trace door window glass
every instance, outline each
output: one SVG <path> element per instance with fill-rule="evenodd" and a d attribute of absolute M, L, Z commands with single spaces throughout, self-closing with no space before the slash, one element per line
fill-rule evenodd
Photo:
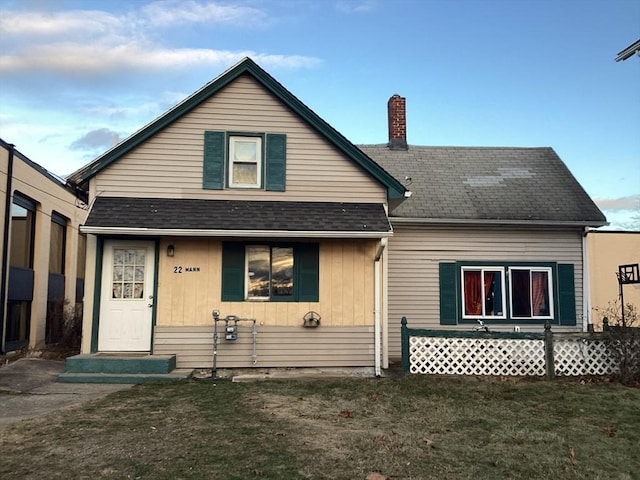
<path fill-rule="evenodd" d="M 141 299 L 144 295 L 145 249 L 126 249 L 114 248 L 113 253 L 112 295 L 113 299 Z"/>

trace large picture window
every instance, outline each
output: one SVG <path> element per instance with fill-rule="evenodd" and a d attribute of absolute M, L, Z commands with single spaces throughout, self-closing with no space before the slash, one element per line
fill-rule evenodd
<path fill-rule="evenodd" d="M 246 279 L 247 284 L 246 293 L 246 299 L 265 300 L 280 297 L 292 297 L 294 292 L 294 253 L 292 247 L 246 246 L 246 253 L 247 264 Z"/>
<path fill-rule="evenodd" d="M 319 245 L 312 243 L 278 244 L 259 244 L 235 242 L 224 242 L 223 247 L 222 270 L 222 301 L 300 301 L 317 302 L 319 297 Z"/>

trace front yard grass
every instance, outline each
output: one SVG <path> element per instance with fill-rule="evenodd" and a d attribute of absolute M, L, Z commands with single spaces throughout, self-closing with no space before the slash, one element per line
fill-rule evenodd
<path fill-rule="evenodd" d="M 409 376 L 401 379 L 277 380 L 251 384 L 222 381 L 140 385 L 89 404 L 0 428 L 0 478 L 8 479 L 363 479 L 371 472 L 379 472 L 393 479 L 640 479 L 640 390 L 613 384 L 461 377 Z"/>

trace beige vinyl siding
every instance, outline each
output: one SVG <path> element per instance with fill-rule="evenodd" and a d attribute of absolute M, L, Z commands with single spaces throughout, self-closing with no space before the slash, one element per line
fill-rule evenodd
<path fill-rule="evenodd" d="M 221 331 L 225 322 L 219 322 L 216 368 L 281 367 L 372 367 L 374 360 L 374 344 L 373 327 L 329 327 L 322 325 L 317 328 L 263 326 L 256 324 L 256 364 L 253 363 L 253 322 L 239 322 L 237 340 L 228 342 Z M 214 326 L 180 327 L 157 326 L 154 331 L 154 354 L 177 354 L 177 368 L 212 368 L 213 360 L 213 344 Z"/>
<path fill-rule="evenodd" d="M 320 243 L 319 286 L 319 302 L 279 302 L 259 301 L 221 302 L 221 269 L 222 241 L 215 239 L 183 238 L 168 238 L 160 242 L 156 323 L 162 326 L 197 326 L 210 325 L 212 320 L 211 312 L 215 309 L 219 310 L 222 316 L 231 315 L 256 319 L 262 324 L 270 326 L 302 326 L 302 316 L 312 310 L 322 315 L 322 326 L 356 326 L 373 325 L 374 295 L 373 274 L 374 258 L 377 247 L 377 240 L 326 240 Z M 167 257 L 166 253 L 169 243 L 175 247 L 175 257 Z M 178 266 L 182 266 L 182 273 L 173 273 Z M 261 244 L 257 239 L 254 244 Z"/>
<path fill-rule="evenodd" d="M 320 135 L 284 106 L 249 75 L 245 75 L 226 87 L 141 145 L 98 174 L 95 179 L 95 191 L 96 195 L 222 199 L 313 201 L 332 201 L 386 203 L 385 189 L 351 161 L 347 159 Z M 286 192 L 271 192 L 247 189 L 202 190 L 204 133 L 207 129 L 238 132 L 283 133 L 287 135 L 287 161 Z"/>
<path fill-rule="evenodd" d="M 574 265 L 576 293 L 576 311 L 578 318 L 576 327 L 554 327 L 554 331 L 580 331 L 582 308 L 582 239 L 580 231 L 538 230 L 514 230 L 502 229 L 410 227 L 395 224 L 394 235 L 389 242 L 389 308 L 389 355 L 393 360 L 400 357 L 400 321 L 403 316 L 407 317 L 409 327 L 434 329 L 471 330 L 471 325 L 448 326 L 439 324 L 439 263 L 444 262 L 467 261 L 518 261 L 570 263 Z M 542 331 L 542 325 L 521 326 L 522 331 Z M 491 326 L 495 330 L 512 330 L 514 323 L 509 323 L 503 327 Z"/>

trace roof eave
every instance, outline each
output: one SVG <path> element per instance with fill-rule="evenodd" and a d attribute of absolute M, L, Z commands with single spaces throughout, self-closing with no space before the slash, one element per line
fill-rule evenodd
<path fill-rule="evenodd" d="M 504 226 L 533 227 L 537 228 L 542 227 L 593 227 L 595 228 L 609 225 L 609 222 L 603 221 L 579 221 L 545 220 L 512 220 L 490 219 L 466 219 L 444 218 L 394 217 L 390 215 L 389 219 L 392 225 L 421 225 L 444 226 Z"/>
<path fill-rule="evenodd" d="M 150 236 L 202 237 L 231 237 L 236 238 L 240 237 L 251 238 L 353 238 L 369 239 L 393 236 L 393 231 L 366 231 L 307 231 L 275 230 L 260 230 L 184 229 L 148 228 L 83 226 L 80 227 L 81 233 L 100 235 Z"/>
<path fill-rule="evenodd" d="M 626 60 L 635 54 L 640 55 L 640 39 L 618 53 L 615 59 L 616 62 L 622 61 Z"/>

